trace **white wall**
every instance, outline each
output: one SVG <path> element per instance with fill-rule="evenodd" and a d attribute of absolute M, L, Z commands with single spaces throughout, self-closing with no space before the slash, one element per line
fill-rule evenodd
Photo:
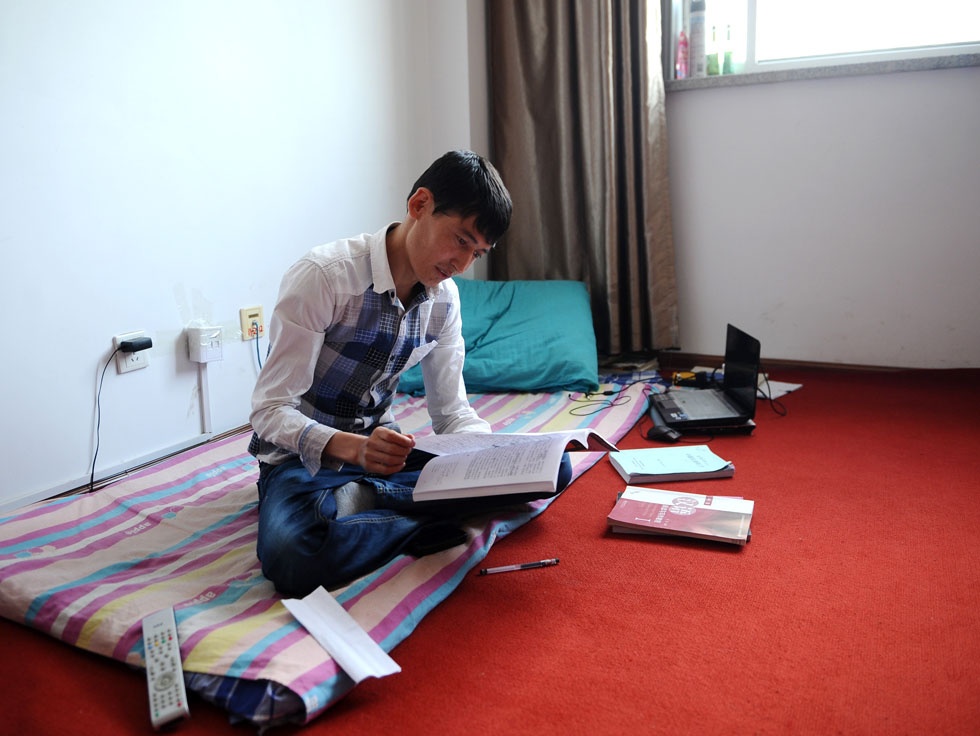
<path fill-rule="evenodd" d="M 5 258 L 0 280 L 6 346 L 0 372 L 4 395 L 1 422 L 4 473 L 0 479 L 0 507 L 13 506 L 87 481 L 95 444 L 95 393 L 115 333 L 143 329 L 154 341 L 148 369 L 119 376 L 110 365 L 101 394 L 101 439 L 97 474 L 200 438 L 202 428 L 196 364 L 188 362 L 182 329 L 196 319 L 224 327 L 224 360 L 208 365 L 214 433 L 245 425 L 257 367 L 254 342 L 241 342 L 238 308 L 259 304 L 270 314 L 283 270 L 313 244 L 379 227 L 402 216 L 411 181 L 441 152 L 487 139 L 484 120 L 472 120 L 466 36 L 477 5 L 438 0 L 408 3 L 399 0 L 180 2 L 5 0 L 0 6 L 0 237 Z"/>
<path fill-rule="evenodd" d="M 668 96 L 668 129 L 683 351 L 718 355 L 723 351 L 724 325 L 730 321 L 762 339 L 764 358 L 886 366 L 947 368 L 980 366 L 980 67 L 963 68 L 672 92 Z"/>

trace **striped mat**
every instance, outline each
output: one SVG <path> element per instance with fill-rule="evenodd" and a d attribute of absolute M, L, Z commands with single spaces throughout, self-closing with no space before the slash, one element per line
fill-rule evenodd
<path fill-rule="evenodd" d="M 149 613 L 172 604 L 176 610 L 188 688 L 229 711 L 233 720 L 262 726 L 311 720 L 349 691 L 354 684 L 293 618 L 262 574 L 255 553 L 257 517 L 256 461 L 247 452 L 247 432 L 189 450 L 135 473 L 99 491 L 30 506 L 0 520 L 0 614 L 75 646 L 140 667 L 144 664 L 140 620 Z M 541 501 L 506 513 L 472 519 L 467 544 L 419 559 L 403 556 L 333 594 L 376 642 L 389 652 L 412 632 L 422 618 L 452 592 L 464 576 L 484 558 L 492 544 L 543 511 L 550 501 Z M 591 427 L 615 443 L 635 424 L 645 408 L 644 384 L 636 384 L 597 404 L 566 394 L 488 394 L 471 396 L 471 402 L 496 431 L 532 432 Z M 403 431 L 421 434 L 431 432 L 423 398 L 397 396 L 396 415 Z M 602 457 L 600 453 L 572 453 L 575 478 Z M 602 389 L 618 390 L 621 385 L 603 384 Z"/>

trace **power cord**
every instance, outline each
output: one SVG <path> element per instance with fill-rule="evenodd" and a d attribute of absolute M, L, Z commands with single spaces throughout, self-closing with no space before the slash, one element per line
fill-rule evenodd
<path fill-rule="evenodd" d="M 105 375 L 108 367 L 121 348 L 116 348 L 110 355 L 106 362 L 102 371 L 97 391 L 96 400 L 96 424 L 95 447 L 91 465 L 89 489 L 90 492 L 94 490 L 94 479 L 96 462 L 99 451 L 100 443 L 101 409 L 101 393 Z"/>
<path fill-rule="evenodd" d="M 699 388 L 709 388 L 717 386 L 720 382 L 717 377 L 720 368 L 713 368 L 710 372 L 704 371 L 677 371 L 673 374 L 671 384 L 673 386 Z"/>
<path fill-rule="evenodd" d="M 578 404 L 567 411 L 571 416 L 590 416 L 606 410 L 613 407 L 627 404 L 632 400 L 631 396 L 620 396 L 624 391 L 630 387 L 639 383 L 648 383 L 650 379 L 638 379 L 621 385 L 618 389 L 607 389 L 600 392 L 585 392 L 579 398 L 570 393 L 568 395 L 569 400 Z M 644 393 L 644 397 L 647 395 L 648 391 Z"/>
<path fill-rule="evenodd" d="M 259 324 L 257 321 L 253 321 L 252 325 L 255 333 L 255 339 L 256 355 L 257 359 L 258 367 L 261 370 L 263 366 L 259 346 Z"/>
<path fill-rule="evenodd" d="M 785 416 L 789 413 L 787 408 L 780 400 L 772 398 L 772 388 L 770 384 L 767 371 L 763 371 L 764 381 L 767 391 L 763 391 L 761 387 L 758 390 L 762 398 L 768 402 L 771 409 L 779 416 Z"/>
<path fill-rule="evenodd" d="M 119 352 L 132 353 L 152 348 L 152 340 L 148 337 L 140 337 L 121 341 L 118 347 L 113 350 L 106 361 L 101 373 L 96 396 L 96 414 L 95 445 L 90 472 L 89 491 L 94 491 L 94 480 L 96 463 L 100 447 L 101 407 L 101 396 L 105 375 L 110 364 Z"/>

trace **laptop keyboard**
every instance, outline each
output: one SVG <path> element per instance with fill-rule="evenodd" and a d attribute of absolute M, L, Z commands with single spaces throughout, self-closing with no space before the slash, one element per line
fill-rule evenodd
<path fill-rule="evenodd" d="M 713 391 L 695 390 L 672 392 L 671 397 L 682 413 L 689 419 L 734 417 L 739 415 L 720 394 Z"/>

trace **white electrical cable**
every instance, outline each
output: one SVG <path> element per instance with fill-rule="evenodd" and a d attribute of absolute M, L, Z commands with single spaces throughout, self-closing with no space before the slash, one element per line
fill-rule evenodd
<path fill-rule="evenodd" d="M 199 392 L 201 405 L 202 425 L 202 432 L 209 438 L 212 434 L 212 426 L 207 365 L 205 361 L 198 363 L 198 372 Z"/>

